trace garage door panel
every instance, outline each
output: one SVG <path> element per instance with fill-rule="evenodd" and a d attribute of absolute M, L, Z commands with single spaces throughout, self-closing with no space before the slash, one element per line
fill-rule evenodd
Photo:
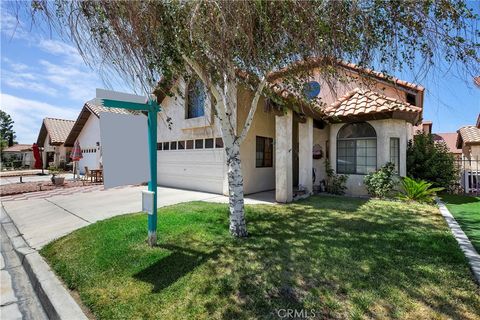
<path fill-rule="evenodd" d="M 217 193 L 223 193 L 224 161 L 224 150 L 220 150 L 164 151 L 158 151 L 158 182 L 160 185 L 179 188 L 196 190 Z"/>

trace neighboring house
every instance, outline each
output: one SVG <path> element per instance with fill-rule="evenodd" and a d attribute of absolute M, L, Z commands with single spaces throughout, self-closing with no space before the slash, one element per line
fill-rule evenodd
<path fill-rule="evenodd" d="M 55 167 L 65 168 L 66 164 L 70 162 L 69 156 L 71 148 L 65 146 L 64 143 L 72 128 L 75 121 L 71 120 L 51 118 L 44 118 L 37 140 L 37 145 L 44 150 L 41 151 L 42 157 L 42 162 L 45 169 L 51 166 L 57 166 Z"/>
<path fill-rule="evenodd" d="M 464 126 L 457 131 L 456 147 L 462 151 L 461 162 L 461 179 L 460 183 L 465 193 L 474 193 L 478 194 L 480 191 L 480 113 L 477 118 L 476 125 Z"/>
<path fill-rule="evenodd" d="M 28 144 L 17 144 L 10 147 L 3 149 L 2 154 L 2 160 L 5 162 L 2 166 L 6 164 L 10 164 L 15 167 L 32 168 L 34 164 L 34 161 L 32 149 L 32 145 Z"/>
<path fill-rule="evenodd" d="M 432 121 L 424 121 L 418 125 L 414 127 L 414 134 L 422 133 L 427 134 L 432 134 L 432 128 L 433 124 Z"/>
<path fill-rule="evenodd" d="M 78 141 L 82 150 L 83 158 L 78 162 L 80 174 L 85 174 L 85 167 L 92 169 L 99 169 L 102 165 L 100 129 L 100 120 L 101 114 L 105 112 L 121 114 L 138 114 L 138 112 L 130 111 L 123 109 L 103 107 L 98 99 L 93 99 L 85 103 L 70 132 L 65 141 L 65 146 L 70 148 L 74 146 L 75 142 Z M 119 101 L 127 97 L 134 97 L 138 98 L 139 96 L 132 95 L 124 93 L 115 93 Z M 128 130 L 128 128 L 117 128 L 120 130 Z M 128 147 L 125 151 L 128 152 Z"/>
<path fill-rule="evenodd" d="M 315 185 L 326 179 L 325 159 L 329 159 L 332 167 L 337 173 L 350 175 L 347 182 L 348 194 L 358 195 L 367 194 L 363 182 L 365 175 L 378 169 L 387 162 L 394 162 L 400 175 L 406 175 L 406 150 L 408 141 L 413 135 L 413 127 L 421 121 L 424 91 L 423 87 L 344 63 L 339 63 L 339 76 L 350 81 L 325 81 L 318 71 L 320 64 L 314 61 L 308 65 L 312 72 L 305 95 L 313 104 L 287 103 L 287 110 L 281 110 L 268 99 L 261 98 L 250 130 L 241 147 L 241 155 L 245 195 L 268 190 L 276 190 L 276 201 L 281 202 L 291 202 L 295 189 L 306 189 L 308 193 L 313 191 L 312 180 L 315 172 Z M 158 184 L 167 186 L 227 194 L 228 190 L 225 155 L 219 121 L 215 118 L 210 99 L 201 81 L 193 76 L 187 84 L 183 79 L 179 79 L 170 91 L 175 95 L 160 99 L 162 108 L 158 128 Z M 242 129 L 254 93 L 239 85 L 237 96 L 237 108 L 238 130 Z M 289 90 L 282 87 L 281 80 L 283 72 L 295 72 L 295 65 L 271 75 L 273 90 L 281 97 L 290 96 Z M 368 81 L 360 80 L 359 73 L 368 77 Z"/>
<path fill-rule="evenodd" d="M 480 113 L 477 118 L 476 125 L 471 125 L 460 128 L 457 132 L 456 147 L 462 151 L 463 158 L 469 160 L 480 160 Z"/>

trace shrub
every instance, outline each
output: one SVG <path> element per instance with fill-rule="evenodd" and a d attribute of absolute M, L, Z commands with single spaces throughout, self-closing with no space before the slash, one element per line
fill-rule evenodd
<path fill-rule="evenodd" d="M 454 187 L 456 181 L 458 176 L 454 157 L 450 152 L 445 142 L 434 142 L 432 134 L 419 134 L 414 136 L 413 141 L 409 141 L 407 152 L 407 175 L 415 179 L 419 179 L 429 181 L 436 187 L 442 187 L 446 189 L 450 189 Z"/>
<path fill-rule="evenodd" d="M 428 182 L 424 180 L 417 180 L 407 177 L 403 177 L 402 182 L 403 192 L 397 197 L 400 199 L 410 201 L 414 201 L 427 203 L 431 203 L 433 202 L 437 192 L 444 190 L 444 188 L 440 187 L 432 187 L 433 183 Z"/>
<path fill-rule="evenodd" d="M 327 192 L 332 194 L 341 195 L 345 194 L 346 188 L 347 190 L 346 184 L 348 177 L 348 175 L 338 174 L 337 175 L 331 167 L 330 163 L 327 159 L 325 162 L 327 178 L 326 183 L 326 190 Z"/>
<path fill-rule="evenodd" d="M 378 170 L 365 176 L 364 181 L 367 191 L 370 195 L 374 197 L 383 198 L 388 197 L 391 193 L 393 189 L 398 182 L 398 176 L 395 172 L 395 165 L 390 162 L 383 166 Z"/>

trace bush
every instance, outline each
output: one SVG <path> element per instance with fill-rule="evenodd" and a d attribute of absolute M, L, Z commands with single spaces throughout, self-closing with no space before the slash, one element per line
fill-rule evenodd
<path fill-rule="evenodd" d="M 398 176 L 395 171 L 395 166 L 393 163 L 389 162 L 373 173 L 368 174 L 364 179 L 364 181 L 367 191 L 370 195 L 374 197 L 383 198 L 388 197 L 391 193 L 393 189 L 398 182 Z"/>
<path fill-rule="evenodd" d="M 431 134 L 419 134 L 414 136 L 413 141 L 409 141 L 407 152 L 407 175 L 415 179 L 419 179 L 428 181 L 432 183 L 434 187 L 442 187 L 449 190 L 454 187 L 458 176 L 457 173 L 454 156 L 450 153 L 448 148 L 444 142 L 435 142 Z"/>
<path fill-rule="evenodd" d="M 325 162 L 327 178 L 326 183 L 326 190 L 327 192 L 332 194 L 341 195 L 345 194 L 346 188 L 347 190 L 346 183 L 348 179 L 348 175 L 336 174 L 332 168 L 331 169 L 330 163 L 327 159 Z"/>
<path fill-rule="evenodd" d="M 400 199 L 410 201 L 414 201 L 427 203 L 431 203 L 433 202 L 437 192 L 444 190 L 444 188 L 440 187 L 436 187 L 432 188 L 433 183 L 430 183 L 424 180 L 418 180 L 418 181 L 408 177 L 403 177 L 402 182 L 403 192 L 397 197 Z"/>

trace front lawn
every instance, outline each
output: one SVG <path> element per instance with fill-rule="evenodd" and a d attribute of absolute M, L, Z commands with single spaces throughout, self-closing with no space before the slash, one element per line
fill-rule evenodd
<path fill-rule="evenodd" d="M 228 235 L 227 205 L 196 202 L 159 209 L 159 246 L 152 249 L 145 244 L 147 220 L 146 214 L 133 214 L 102 221 L 79 230 L 46 246 L 41 252 L 70 288 L 78 291 L 82 300 L 98 319 L 279 319 L 289 308 L 318 319 L 396 318 L 401 319 L 477 319 L 480 312 L 480 290 L 474 282 L 465 258 L 436 208 L 431 206 L 335 197 L 313 197 L 307 200 L 284 206 L 247 206 L 247 218 L 250 237 L 245 240 L 235 240 Z"/>
<path fill-rule="evenodd" d="M 462 229 L 470 240 L 475 248 L 480 254 L 480 197 L 453 195 L 442 195 L 441 197 L 449 210 L 455 218 L 455 219 L 460 225 Z"/>

